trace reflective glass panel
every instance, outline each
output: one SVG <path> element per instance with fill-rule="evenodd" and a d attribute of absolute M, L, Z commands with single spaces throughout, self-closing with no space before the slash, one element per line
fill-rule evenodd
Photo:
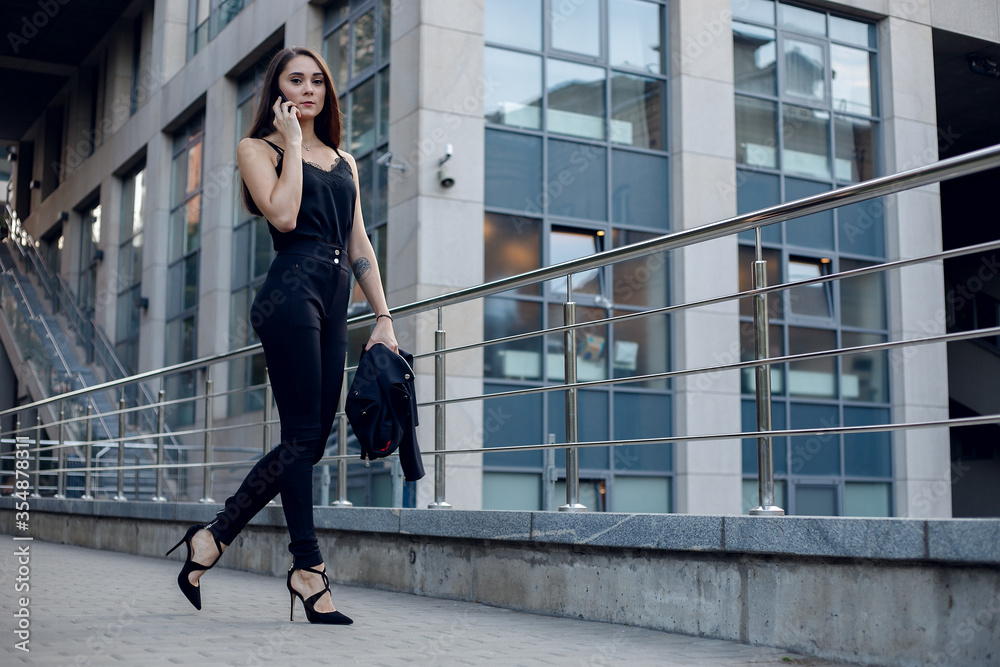
<path fill-rule="evenodd" d="M 837 370 L 836 357 L 826 357 L 789 363 L 788 380 L 789 395 L 822 398 L 837 398 Z M 837 348 L 836 341 L 836 332 L 832 330 L 797 327 L 788 327 L 789 353 L 793 355 L 819 351 L 833 350 Z"/>
<path fill-rule="evenodd" d="M 834 124 L 835 128 L 835 177 L 842 182 L 856 182 L 870 179 L 875 176 L 875 161 L 876 153 L 873 126 L 872 121 L 836 116 Z"/>
<path fill-rule="evenodd" d="M 378 142 L 383 142 L 388 140 L 389 123 L 389 115 L 390 73 L 390 69 L 387 67 L 378 74 L 379 86 L 379 94 L 380 98 L 379 105 L 378 132 Z"/>
<path fill-rule="evenodd" d="M 372 77 L 356 88 L 350 93 L 351 103 L 350 116 L 351 138 L 350 153 L 360 153 L 369 150 L 374 146 L 375 136 L 375 77 Z"/>
<path fill-rule="evenodd" d="M 891 484 L 874 482 L 844 482 L 844 505 L 843 516 L 886 517 L 892 517 L 891 506 Z"/>
<path fill-rule="evenodd" d="M 609 438 L 609 396 L 608 391 L 581 390 L 578 393 L 578 437 L 580 442 L 605 440 Z M 554 434 L 556 443 L 565 442 L 565 396 L 560 392 L 545 393 L 548 413 L 548 422 L 547 433 Z M 606 470 L 609 466 L 609 452 L 607 447 L 587 447 L 578 449 L 580 469 L 591 469 Z M 556 468 L 565 468 L 565 449 L 556 449 Z"/>
<path fill-rule="evenodd" d="M 349 75 L 348 71 L 349 61 L 348 53 L 349 47 L 349 26 L 346 23 L 328 36 L 324 43 L 325 54 L 333 79 L 335 90 L 344 90 L 347 84 Z"/>
<path fill-rule="evenodd" d="M 615 73 L 611 79 L 612 113 L 610 123 L 610 138 L 612 142 L 626 145 L 659 150 L 665 150 L 664 83 L 659 80 L 643 78 L 638 76 Z"/>
<path fill-rule="evenodd" d="M 602 249 L 600 239 L 593 231 L 554 228 L 549 237 L 548 251 L 549 255 L 549 266 L 579 258 L 591 256 Z M 572 283 L 574 293 L 600 294 L 600 269 L 591 269 L 573 274 Z M 566 279 L 562 277 L 547 281 L 549 294 L 557 296 L 566 294 Z M 582 320 L 578 312 L 578 322 Z"/>
<path fill-rule="evenodd" d="M 541 221 L 537 219 L 486 213 L 484 227 L 484 245 L 486 249 L 484 271 L 484 281 L 489 282 L 529 271 L 541 267 Z M 539 294 L 539 286 L 535 284 L 520 288 L 516 292 L 530 294 Z"/>
<path fill-rule="evenodd" d="M 657 253 L 636 259 L 616 263 L 612 265 L 612 301 L 617 305 L 630 305 L 654 308 L 666 306 L 669 300 L 668 269 L 668 253 Z M 653 238 L 655 234 L 616 229 L 612 233 L 615 247 L 621 247 Z"/>
<path fill-rule="evenodd" d="M 671 413 L 672 414 L 671 396 L 653 393 L 635 393 L 614 391 L 614 439 L 619 440 L 637 439 L 647 437 L 666 437 L 672 435 Z M 672 443 L 641 445 L 621 445 L 614 448 L 614 466 L 616 470 L 657 471 L 671 471 L 673 467 Z"/>
<path fill-rule="evenodd" d="M 373 9 L 357 19 L 354 24 L 354 55 L 352 76 L 357 76 L 366 68 L 374 64 L 375 54 L 375 10 Z"/>
<path fill-rule="evenodd" d="M 391 26 L 392 0 L 379 0 L 379 24 L 378 28 L 379 34 L 379 43 L 378 47 L 379 55 L 379 62 L 382 63 L 389 59 L 391 40 Z"/>
<path fill-rule="evenodd" d="M 669 370 L 670 360 L 670 348 L 669 319 L 667 315 L 654 315 L 617 322 L 613 326 L 613 345 L 610 351 L 613 376 L 619 378 L 665 372 Z M 650 389 L 668 389 L 668 379 L 657 379 L 629 385 Z M 615 316 L 626 315 L 626 311 L 613 311 Z"/>
<path fill-rule="evenodd" d="M 885 288 L 885 274 L 880 272 L 840 280 L 840 317 L 844 326 L 872 329 L 886 329 Z M 841 258 L 840 263 L 840 271 L 848 271 L 873 265 L 869 262 Z"/>
<path fill-rule="evenodd" d="M 829 36 L 833 39 L 865 47 L 876 47 L 876 36 L 875 25 L 836 16 L 829 16 Z"/>
<path fill-rule="evenodd" d="M 775 103 L 737 95 L 735 99 L 736 143 L 736 156 L 739 164 L 755 167 L 777 168 L 777 107 Z"/>
<path fill-rule="evenodd" d="M 548 107 L 546 115 L 547 128 L 553 132 L 594 139 L 605 139 L 605 69 L 553 59 L 549 59 L 547 65 Z"/>
<path fill-rule="evenodd" d="M 483 510 L 508 510 L 537 511 L 542 509 L 542 482 L 540 474 L 501 472 L 483 472 L 482 477 Z"/>
<path fill-rule="evenodd" d="M 501 344 L 486 346 L 484 350 L 484 372 L 487 377 L 526 379 L 541 379 L 541 337 L 533 337 Z M 515 334 L 538 330 L 541 328 L 541 306 L 537 303 L 494 297 L 485 299 L 484 308 L 484 338 L 489 340 Z"/>
<path fill-rule="evenodd" d="M 828 318 L 833 317 L 832 286 L 830 282 L 788 289 L 788 302 L 790 314 Z M 828 275 L 831 262 L 828 258 L 818 259 L 792 256 L 789 260 L 788 267 L 788 281 L 793 282 L 815 278 Z"/>
<path fill-rule="evenodd" d="M 756 438 L 743 438 L 742 443 L 742 469 L 744 474 L 757 475 L 757 451 L 758 443 Z M 772 449 L 774 465 L 774 473 L 780 475 L 787 474 L 787 437 L 777 437 L 772 440 Z M 754 400 L 742 400 L 741 405 L 741 429 L 745 432 L 754 432 L 758 430 L 757 425 L 756 406 Z M 786 403 L 780 402 L 772 402 L 771 420 L 772 430 L 783 430 L 787 428 L 786 419 Z"/>
<path fill-rule="evenodd" d="M 609 0 L 609 59 L 612 66 L 627 67 L 657 74 L 661 73 L 662 34 L 661 29 L 661 10 L 660 5 L 642 0 Z"/>
<path fill-rule="evenodd" d="M 738 278 L 740 291 L 745 291 L 753 289 L 753 264 L 756 259 L 755 247 L 744 245 L 739 245 L 739 265 Z M 767 285 L 777 285 L 781 283 L 781 273 L 782 261 L 780 251 L 764 248 L 761 257 L 766 261 Z M 780 319 L 784 316 L 782 308 L 784 301 L 783 292 L 768 293 L 768 303 L 769 319 Z M 740 315 L 746 317 L 753 317 L 753 300 L 751 296 L 740 300 Z M 771 340 L 773 346 L 775 340 L 772 335 Z M 752 352 L 752 344 L 748 349 Z"/>
<path fill-rule="evenodd" d="M 598 220 L 607 220 L 607 172 L 606 149 L 598 146 L 557 140 L 548 140 L 548 170 L 545 196 L 548 212 L 553 215 Z"/>
<path fill-rule="evenodd" d="M 796 6 L 780 3 L 779 8 L 779 22 L 782 27 L 789 28 L 797 31 L 822 35 L 826 35 L 826 14 Z"/>
<path fill-rule="evenodd" d="M 615 223 L 663 229 L 669 229 L 669 206 L 668 202 L 669 180 L 667 159 L 659 156 L 617 150 L 612 152 L 612 209 L 613 219 Z"/>
<path fill-rule="evenodd" d="M 849 354 L 842 357 L 842 374 L 841 379 L 842 395 L 845 400 L 868 402 L 887 402 L 889 397 L 888 386 L 888 351 L 872 351 L 861 353 Z M 842 346 L 846 348 L 886 342 L 886 336 L 877 334 L 842 332 Z"/>
<path fill-rule="evenodd" d="M 762 173 L 746 170 L 737 170 L 737 200 L 738 214 L 753 212 L 781 203 L 780 186 L 780 178 L 776 175 Z M 771 224 L 762 228 L 762 239 L 764 243 L 781 243 L 781 224 Z M 756 234 L 752 231 L 740 232 L 739 239 L 753 242 Z M 749 270 L 745 266 L 741 265 L 741 271 Z"/>
<path fill-rule="evenodd" d="M 772 95 L 776 93 L 777 84 L 776 49 L 776 39 L 774 30 L 742 23 L 734 22 L 733 26 L 734 44 L 734 77 L 736 90 Z"/>
<path fill-rule="evenodd" d="M 785 81 L 785 93 L 820 101 L 825 100 L 825 75 L 826 71 L 824 50 L 822 46 L 818 44 L 790 38 L 785 38 L 784 43 Z"/>
<path fill-rule="evenodd" d="M 615 476 L 611 511 L 629 513 L 666 513 L 670 511 L 671 488 L 671 479 L 664 477 L 649 477 Z"/>
<path fill-rule="evenodd" d="M 732 0 L 732 12 L 734 18 L 748 20 L 762 23 L 771 24 L 775 24 L 775 5 L 774 0 Z"/>
<path fill-rule="evenodd" d="M 879 198 L 841 207 L 836 211 L 839 239 L 839 248 L 842 253 L 854 253 L 880 257 L 885 255 L 884 226 L 885 205 L 883 199 Z"/>
<path fill-rule="evenodd" d="M 794 486 L 796 503 L 795 516 L 837 516 L 836 487 L 832 486 L 811 486 L 798 485 Z"/>
<path fill-rule="evenodd" d="M 485 206 L 498 207 L 522 211 L 527 215 L 541 215 L 545 201 L 542 192 L 542 139 L 535 137 L 505 132 L 485 130 Z"/>
<path fill-rule="evenodd" d="M 504 44 L 534 50 L 541 50 L 541 0 L 486 0 L 484 4 L 484 36 L 486 42 Z"/>
<path fill-rule="evenodd" d="M 529 394 L 520 396 L 485 399 L 483 403 L 483 447 L 491 447 L 536 444 L 542 443 L 543 420 L 542 416 L 543 394 Z M 484 464 L 490 466 L 536 467 L 542 465 L 542 450 L 497 454 L 488 453 L 484 455 Z M 486 383 L 484 387 L 484 393 L 492 393 L 523 388 L 515 385 Z"/>
<path fill-rule="evenodd" d="M 826 211 L 785 221 L 786 239 L 789 244 L 821 249 L 832 250 L 834 246 L 833 229 L 833 211 Z M 786 201 L 793 201 L 828 191 L 830 184 L 791 178 L 785 178 Z"/>
<path fill-rule="evenodd" d="M 740 325 L 740 332 L 741 350 L 740 361 L 756 360 L 756 336 L 755 328 L 752 322 L 742 321 Z M 768 357 L 782 356 L 783 352 L 783 331 L 781 326 L 772 324 L 768 328 Z M 774 395 L 781 395 L 785 393 L 784 378 L 784 365 L 772 365 L 770 367 L 770 374 L 771 390 Z M 755 367 L 741 368 L 741 392 L 746 393 L 754 393 L 756 388 L 756 371 Z M 741 303 L 749 301 L 751 299 L 743 299 Z"/>
<path fill-rule="evenodd" d="M 484 114 L 487 122 L 532 129 L 539 129 L 541 122 L 542 74 L 542 59 L 536 56 L 524 54 L 502 49 L 487 47 L 484 52 L 484 68 L 486 85 L 484 89 Z"/>
<path fill-rule="evenodd" d="M 272 241 L 267 227 L 267 223 L 265 219 L 261 217 L 256 217 L 252 219 L 251 223 L 255 236 L 253 258 L 252 276 L 255 278 L 265 275 L 270 265 L 272 252 Z"/>
<path fill-rule="evenodd" d="M 577 355 L 577 376 L 579 381 L 605 380 L 608 376 L 609 357 L 608 346 L 608 325 L 577 326 L 575 335 Z M 546 336 L 546 376 L 549 382 L 563 382 L 565 378 L 565 338 L 563 333 Z M 576 307 L 576 319 L 578 324 L 601 319 L 607 315 L 604 308 Z M 563 304 L 549 303 L 547 327 L 561 326 L 565 322 Z"/>
<path fill-rule="evenodd" d="M 829 136 L 830 131 L 829 112 L 790 105 L 783 105 L 783 132 L 784 146 L 782 154 L 782 164 L 786 173 L 829 179 L 831 175 Z"/>
<path fill-rule="evenodd" d="M 838 435 L 831 434 L 800 436 L 791 438 L 791 462 L 790 473 L 794 475 L 839 475 L 841 470 L 840 457 L 840 440 Z M 791 403 L 790 408 L 790 429 L 831 428 L 840 426 L 837 406 Z"/>
<path fill-rule="evenodd" d="M 600 0 L 573 0 L 569 2 L 552 2 L 550 20 L 553 48 L 597 57 L 600 55 Z"/>
<path fill-rule="evenodd" d="M 362 209 L 362 217 L 365 222 L 366 226 L 374 223 L 374 220 L 372 208 L 374 203 L 373 198 L 373 182 L 374 156 L 370 154 L 362 158 L 356 160 L 358 179 L 358 200 L 360 201 Z"/>
<path fill-rule="evenodd" d="M 874 56 L 867 51 L 833 44 L 830 46 L 833 105 L 836 112 L 866 115 L 873 115 L 872 74 Z"/>

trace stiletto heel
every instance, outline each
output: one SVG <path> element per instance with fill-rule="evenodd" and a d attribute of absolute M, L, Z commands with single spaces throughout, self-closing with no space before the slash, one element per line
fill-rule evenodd
<path fill-rule="evenodd" d="M 354 623 L 352 619 L 338 611 L 328 612 L 317 612 L 314 608 L 315 604 L 325 593 L 330 591 L 329 580 L 325 571 L 321 571 L 308 567 L 299 568 L 289 567 L 286 584 L 291 596 L 291 606 L 290 621 L 294 620 L 294 605 L 296 596 L 302 601 L 309 623 L 328 624 L 341 624 L 346 625 Z M 292 574 L 295 569 L 303 570 L 321 575 L 324 583 L 324 589 L 306 599 L 293 588 L 291 582 Z"/>
<path fill-rule="evenodd" d="M 221 543 L 215 535 L 209 531 L 212 535 L 220 555 L 209 566 L 192 561 L 193 551 L 191 541 L 194 535 L 207 525 L 191 525 L 186 533 L 179 542 L 164 554 L 169 555 L 182 544 L 187 544 L 187 556 L 183 567 L 177 579 L 178 585 L 184 595 L 196 609 L 201 610 L 200 586 L 192 585 L 188 578 L 189 573 L 193 571 L 212 569 L 222 555 Z"/>

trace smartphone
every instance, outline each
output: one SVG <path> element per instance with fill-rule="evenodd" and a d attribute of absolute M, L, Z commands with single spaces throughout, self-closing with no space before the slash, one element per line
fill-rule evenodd
<path fill-rule="evenodd" d="M 279 88 L 279 95 L 283 101 L 283 102 L 287 102 L 289 101 L 282 91 Z"/>

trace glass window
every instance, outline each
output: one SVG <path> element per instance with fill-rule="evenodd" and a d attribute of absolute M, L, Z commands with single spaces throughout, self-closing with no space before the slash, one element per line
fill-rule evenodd
<path fill-rule="evenodd" d="M 324 45 L 327 59 L 336 90 L 345 90 L 349 79 L 349 73 L 348 69 L 350 60 L 348 56 L 349 46 L 349 24 L 344 24 L 327 37 Z"/>
<path fill-rule="evenodd" d="M 619 440 L 628 440 L 644 438 L 666 437 L 672 434 L 671 416 L 672 412 L 671 399 L 668 395 L 639 393 L 628 393 L 616 390 L 614 404 L 614 439 Z M 673 471 L 673 455 L 671 443 L 639 445 L 619 445 L 614 448 L 614 466 L 617 471 Z"/>
<path fill-rule="evenodd" d="M 537 137 L 511 133 L 487 130 L 485 134 L 485 205 L 522 211 L 528 214 L 541 214 L 544 201 L 542 194 L 542 140 Z"/>
<path fill-rule="evenodd" d="M 874 131 L 874 124 L 867 120 L 835 116 L 834 126 L 836 143 L 835 166 L 835 176 L 841 182 L 856 182 L 870 179 L 875 176 L 874 162 L 875 158 Z"/>
<path fill-rule="evenodd" d="M 659 5 L 641 0 L 609 0 L 609 60 L 611 65 L 638 69 L 657 74 L 661 73 L 662 46 L 661 9 Z"/>
<path fill-rule="evenodd" d="M 570 2 L 552 3 L 550 21 L 552 33 L 552 47 L 559 50 L 568 51 L 596 57 L 600 55 L 600 0 L 574 0 Z"/>
<path fill-rule="evenodd" d="M 377 75 L 379 83 L 379 99 L 378 132 L 377 141 L 380 143 L 388 141 L 389 133 L 389 104 L 390 82 L 390 70 L 387 66 Z"/>
<path fill-rule="evenodd" d="M 838 208 L 836 213 L 838 226 L 839 246 L 841 252 L 853 253 L 881 257 L 885 256 L 884 229 L 884 218 L 885 208 L 884 199 L 878 198 Z"/>
<path fill-rule="evenodd" d="M 846 482 L 844 486 L 844 507 L 843 516 L 868 517 L 891 517 L 891 485 L 887 483 L 859 482 Z"/>
<path fill-rule="evenodd" d="M 805 516 L 837 516 L 836 494 L 837 490 L 835 486 L 796 485 L 795 489 L 796 515 Z"/>
<path fill-rule="evenodd" d="M 548 176 L 545 195 L 548 212 L 553 215 L 598 220 L 607 220 L 607 171 L 606 148 L 597 146 L 557 140 L 548 140 Z"/>
<path fill-rule="evenodd" d="M 885 274 L 880 272 L 851 278 L 845 278 L 840 281 L 840 293 L 841 321 L 844 326 L 872 329 L 886 329 Z M 848 271 L 873 265 L 873 263 L 843 258 L 840 262 L 840 271 Z"/>
<path fill-rule="evenodd" d="M 773 437 L 772 442 L 772 451 L 775 474 L 784 475 L 788 473 L 787 458 L 788 437 Z M 743 474 L 757 476 L 757 453 L 758 443 L 756 438 L 743 438 L 742 442 L 743 456 Z M 741 405 L 741 427 L 744 432 L 754 432 L 758 430 L 757 426 L 756 403 L 752 400 L 742 400 Z M 786 428 L 786 404 L 780 401 L 772 402 L 771 416 L 772 420 L 772 430 L 782 430 Z"/>
<path fill-rule="evenodd" d="M 785 92 L 789 94 L 807 98 L 817 101 L 822 101 L 826 98 L 825 81 L 826 71 L 824 49 L 820 44 L 790 38 L 786 38 L 784 42 L 785 76 Z"/>
<path fill-rule="evenodd" d="M 613 512 L 638 513 L 666 513 L 670 511 L 671 485 L 669 478 L 618 476 L 614 478 Z"/>
<path fill-rule="evenodd" d="M 774 0 L 732 0 L 732 12 L 734 18 L 748 20 L 762 23 L 771 24 L 775 24 L 775 5 Z"/>
<path fill-rule="evenodd" d="M 796 6 L 780 3 L 779 8 L 779 21 L 782 26 L 796 31 L 821 35 L 826 35 L 826 14 Z"/>
<path fill-rule="evenodd" d="M 541 474 L 501 472 L 484 472 L 482 477 L 483 491 L 483 510 L 508 510 L 537 511 L 542 508 L 541 490 L 542 486 L 542 479 Z"/>
<path fill-rule="evenodd" d="M 669 187 L 668 164 L 666 158 L 654 155 L 615 150 L 612 154 L 613 191 L 612 195 L 613 219 L 616 223 L 646 227 L 669 229 L 669 208 L 668 197 Z"/>
<path fill-rule="evenodd" d="M 870 52 L 831 43 L 831 70 L 834 110 L 840 112 L 865 115 L 873 115 L 872 75 L 874 58 Z"/>
<path fill-rule="evenodd" d="M 654 315 L 622 321 L 612 325 L 613 333 L 613 346 L 610 353 L 614 377 L 618 378 L 666 372 L 670 367 L 670 342 L 669 321 L 667 315 Z M 660 379 L 627 386 L 639 386 L 650 389 L 667 389 L 667 379 Z M 628 314 L 624 311 L 614 311 L 615 316 Z"/>
<path fill-rule="evenodd" d="M 506 343 L 491 345 L 484 348 L 484 373 L 487 377 L 541 380 L 541 337 L 530 337 Z M 484 338 L 489 340 L 541 329 L 541 304 L 531 302 L 495 297 L 486 299 L 484 303 Z"/>
<path fill-rule="evenodd" d="M 839 436 L 831 434 L 808 436 L 798 436 L 791 438 L 791 464 L 790 473 L 794 475 L 841 475 Z M 790 425 L 791 429 L 832 428 L 840 426 L 837 406 L 792 403 L 790 407 Z"/>
<path fill-rule="evenodd" d="M 484 245 L 490 250 L 485 254 L 484 281 L 489 282 L 529 271 L 541 267 L 541 221 L 537 219 L 486 213 L 484 228 Z M 529 294 L 538 294 L 540 290 L 537 284 L 520 288 L 515 292 Z"/>
<path fill-rule="evenodd" d="M 579 258 L 591 256 L 602 249 L 600 238 L 595 232 L 582 230 L 553 228 L 549 238 L 549 266 Z M 572 285 L 574 293 L 600 294 L 600 269 L 591 269 L 573 274 Z M 564 298 L 566 294 L 566 278 L 555 278 L 547 282 L 547 291 L 554 295 Z M 581 320 L 578 311 L 578 322 Z"/>
<path fill-rule="evenodd" d="M 827 282 L 789 289 L 787 298 L 788 308 L 790 314 L 814 317 L 832 318 L 833 314 L 832 291 L 832 284 Z M 829 275 L 831 262 L 829 258 L 818 259 L 791 256 L 788 263 L 788 282 L 794 282 L 818 278 L 822 276 Z"/>
<path fill-rule="evenodd" d="M 776 61 L 776 34 L 774 30 L 742 23 L 734 22 L 733 26 L 734 36 L 734 77 L 736 90 L 740 91 L 772 95 L 776 93 L 777 70 Z"/>
<path fill-rule="evenodd" d="M 373 77 L 354 89 L 350 95 L 351 103 L 350 113 L 351 117 L 351 135 L 350 152 L 355 153 L 368 151 L 374 146 L 375 138 L 375 79 Z"/>
<path fill-rule="evenodd" d="M 607 440 L 609 436 L 608 393 L 604 391 L 580 390 L 578 394 L 578 441 L 582 442 Z M 565 442 L 565 396 L 563 392 L 547 392 L 546 397 L 548 416 L 548 433 L 554 435 L 557 443 Z M 585 447 L 579 449 L 579 464 L 581 469 L 592 469 L 605 470 L 609 468 L 609 452 L 607 447 Z M 566 464 L 565 448 L 556 449 L 556 467 L 565 469 Z"/>
<path fill-rule="evenodd" d="M 392 4 L 391 0 L 379 0 L 379 62 L 382 63 L 389 61 L 391 41 L 391 22 Z"/>
<path fill-rule="evenodd" d="M 829 112 L 785 104 L 783 108 L 783 138 L 782 165 L 786 173 L 829 179 L 831 175 L 830 164 L 830 143 Z"/>
<path fill-rule="evenodd" d="M 804 397 L 837 398 L 837 370 L 836 357 L 826 357 L 789 363 L 788 380 L 789 395 Z M 836 332 L 832 330 L 797 327 L 788 327 L 789 353 L 792 355 L 836 349 Z"/>
<path fill-rule="evenodd" d="M 741 352 L 740 361 L 747 361 L 756 360 L 756 331 L 752 322 L 742 322 L 740 328 Z M 782 326 L 770 325 L 768 329 L 768 358 L 782 356 L 784 347 Z M 784 365 L 777 365 L 771 364 L 770 371 L 771 394 L 777 396 L 785 393 L 784 382 Z M 756 367 L 750 367 L 741 369 L 741 385 L 743 393 L 754 393 L 756 389 Z M 746 302 L 750 299 L 744 299 L 740 302 Z M 772 302 L 769 298 L 769 307 Z"/>
<path fill-rule="evenodd" d="M 485 78 L 491 84 L 484 88 L 484 114 L 487 122 L 532 129 L 541 129 L 541 112 L 542 82 L 541 77 L 542 61 L 540 57 L 501 49 L 486 47 L 484 54 L 484 64 Z"/>
<path fill-rule="evenodd" d="M 755 247 L 743 245 L 739 249 L 739 267 L 738 278 L 740 291 L 745 291 L 753 289 L 753 264 L 756 259 Z M 782 283 L 781 275 L 782 261 L 780 251 L 763 247 L 762 257 L 766 264 L 766 277 L 768 285 L 777 285 Z M 783 315 L 782 305 L 785 299 L 781 291 L 768 294 L 769 319 L 781 319 Z M 753 317 L 753 302 L 752 297 L 740 299 L 740 315 L 746 317 Z M 753 350 L 752 344 L 749 349 Z"/>
<path fill-rule="evenodd" d="M 357 76 L 364 70 L 375 63 L 375 11 L 374 9 L 362 15 L 354 23 L 354 41 L 353 76 Z"/>
<path fill-rule="evenodd" d="M 737 200 L 738 214 L 743 214 L 758 211 L 781 203 L 780 185 L 780 176 L 746 170 L 737 170 Z M 762 228 L 762 239 L 764 243 L 781 243 L 781 224 L 771 224 Z M 755 233 L 751 230 L 740 234 L 740 240 L 754 241 Z M 741 261 L 741 272 L 748 270 Z"/>
<path fill-rule="evenodd" d="M 549 131 L 592 139 L 603 139 L 605 135 L 605 71 L 601 68 L 553 59 L 547 61 L 547 88 L 548 106 L 546 116 L 546 124 Z"/>
<path fill-rule="evenodd" d="M 735 119 L 736 123 L 736 154 L 738 164 L 766 168 L 777 168 L 777 107 L 776 103 L 736 95 Z"/>
<path fill-rule="evenodd" d="M 829 34 L 831 38 L 864 47 L 876 47 L 875 25 L 832 15 L 829 18 Z"/>
<path fill-rule="evenodd" d="M 483 400 L 484 408 L 483 447 L 493 447 L 536 444 L 541 444 L 543 427 L 542 414 L 543 394 L 529 394 L 516 396 Z M 542 466 L 542 450 L 484 454 L 484 464 L 495 466 L 526 467 Z M 510 385 L 484 384 L 484 393 L 514 390 L 522 387 Z"/>
<path fill-rule="evenodd" d="M 668 253 L 657 253 L 644 257 L 617 263 L 612 266 L 613 302 L 617 305 L 628 305 L 655 308 L 667 306 L 669 299 L 668 272 Z M 615 229 L 613 233 L 614 248 L 621 247 L 654 238 L 655 234 Z M 621 363 L 626 363 L 623 355 Z"/>
<path fill-rule="evenodd" d="M 842 356 L 842 372 L 841 381 L 843 400 L 879 403 L 888 401 L 888 351 L 873 351 Z M 842 347 L 846 348 L 886 342 L 887 338 L 884 334 L 842 332 Z"/>
<path fill-rule="evenodd" d="M 541 50 L 541 0 L 486 0 L 484 7 L 484 36 L 486 42 L 502 44 L 534 50 Z"/>
<path fill-rule="evenodd" d="M 610 124 L 610 140 L 615 143 L 657 150 L 665 150 L 664 84 L 662 80 L 622 74 L 613 74 L 611 80 L 612 110 Z"/>
<path fill-rule="evenodd" d="M 792 245 L 823 249 L 832 251 L 834 247 L 833 226 L 833 211 L 831 210 L 789 220 L 785 222 L 787 242 Z M 831 186 L 827 183 L 821 183 L 791 178 L 785 178 L 786 201 L 793 201 L 815 195 L 830 190 Z"/>

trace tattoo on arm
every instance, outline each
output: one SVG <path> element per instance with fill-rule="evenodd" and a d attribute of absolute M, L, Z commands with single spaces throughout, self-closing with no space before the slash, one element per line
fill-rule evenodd
<path fill-rule="evenodd" d="M 355 277 L 359 282 L 368 274 L 371 269 L 371 264 L 365 257 L 361 257 L 354 261 L 352 266 Z"/>

